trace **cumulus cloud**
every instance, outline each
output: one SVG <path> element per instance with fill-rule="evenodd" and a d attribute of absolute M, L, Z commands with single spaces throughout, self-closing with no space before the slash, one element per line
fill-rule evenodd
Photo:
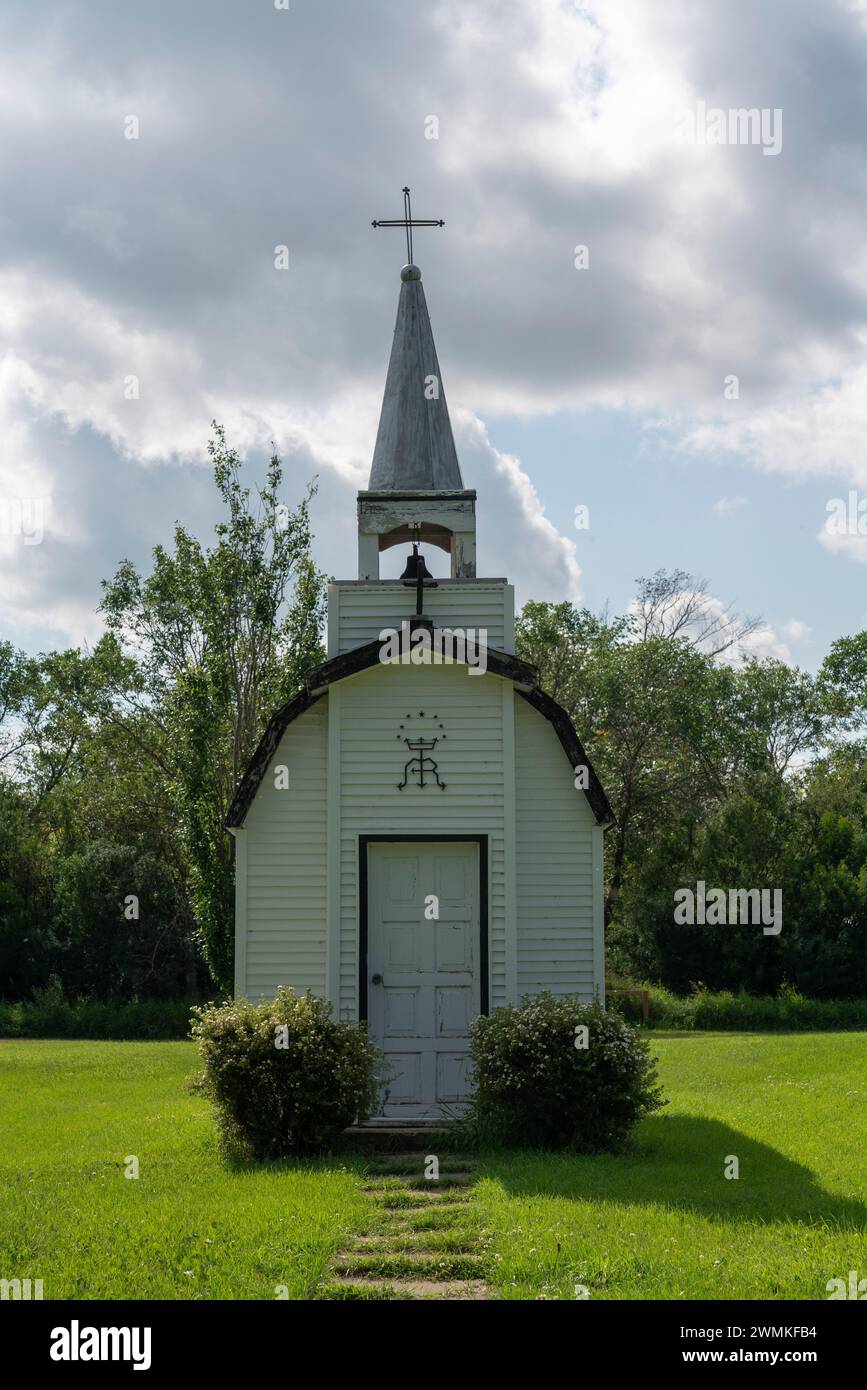
<path fill-rule="evenodd" d="M 771 624 L 739 615 L 719 597 L 709 593 L 703 588 L 671 591 L 662 605 L 654 605 L 651 609 L 636 596 L 629 603 L 629 613 L 638 620 L 635 638 L 647 631 L 683 639 L 727 665 L 737 666 L 750 659 L 761 660 L 771 658 L 791 664 L 792 658 L 790 648 L 779 637 Z"/>
<path fill-rule="evenodd" d="M 492 445 L 482 421 L 466 411 L 459 413 L 457 437 L 470 476 L 477 476 L 483 497 L 492 497 L 505 486 L 505 498 L 497 507 L 496 534 L 487 539 L 486 549 L 497 553 L 513 579 L 517 571 L 517 593 L 519 602 L 532 597 L 538 600 L 579 599 L 581 569 L 577 561 L 575 541 L 563 537 L 547 517 L 531 481 L 518 458 L 498 450 Z"/>
<path fill-rule="evenodd" d="M 369 469 L 398 287 L 400 233 L 371 231 L 370 218 L 398 214 L 401 184 L 411 182 L 418 215 L 445 217 L 446 229 L 418 233 L 417 244 L 468 486 L 478 486 L 482 568 L 507 569 L 524 596 L 577 597 L 580 573 L 572 540 L 556 531 L 533 486 L 530 465 L 497 450 L 486 423 L 494 414 L 525 417 L 604 406 L 662 421 L 697 460 L 728 451 L 762 471 L 864 482 L 866 260 L 861 248 L 865 193 L 850 171 L 862 166 L 867 145 L 867 27 L 862 6 L 777 0 L 734 12 L 727 0 L 501 5 L 492 0 L 436 0 L 430 5 L 250 7 L 239 0 L 36 6 L 12 0 L 0 18 L 0 114 L 6 133 L 0 162 L 5 267 L 0 288 L 4 404 L 0 489 L 25 488 L 51 499 L 44 541 L 29 558 L 13 535 L 0 536 L 0 582 L 7 621 L 80 633 L 100 576 L 124 553 L 142 554 L 178 515 L 197 530 L 209 520 L 203 447 L 214 416 L 241 448 L 260 455 L 274 441 L 286 456 L 291 489 L 319 473 L 319 563 L 340 574 L 352 543 L 353 495 Z M 781 157 L 766 159 L 759 148 L 683 144 L 677 123 L 697 103 L 782 108 L 786 134 Z M 274 268 L 276 246 L 289 246 L 289 270 Z M 589 269 L 575 269 L 575 246 L 589 247 Z M 860 559 L 860 549 L 841 537 L 838 552 Z M 428 116 L 438 117 L 438 140 L 425 139 Z M 735 373 L 740 394 L 728 400 L 724 382 Z M 720 498 L 721 516 L 744 500 Z"/>
<path fill-rule="evenodd" d="M 800 480 L 812 477 L 832 477 L 854 485 L 867 486 L 867 456 L 863 443 L 867 429 L 867 367 L 859 365 L 845 370 L 836 382 L 797 392 L 779 404 L 766 407 L 745 418 L 733 422 L 700 424 L 686 433 L 685 446 L 699 453 L 737 453 L 762 471 Z"/>
<path fill-rule="evenodd" d="M 791 650 L 786 643 L 779 638 L 772 625 L 763 623 L 754 631 L 734 645 L 725 655 L 724 659 L 735 664 L 745 659 L 753 658 L 759 660 L 770 658 L 789 664 L 793 662 Z"/>

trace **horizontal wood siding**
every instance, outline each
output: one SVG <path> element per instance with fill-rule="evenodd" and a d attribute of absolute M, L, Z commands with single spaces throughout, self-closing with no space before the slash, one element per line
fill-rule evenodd
<path fill-rule="evenodd" d="M 272 996 L 280 984 L 290 985 L 298 992 L 326 993 L 326 838 L 327 699 L 321 699 L 288 727 L 245 820 L 247 941 L 245 994 L 252 999 Z M 275 768 L 283 765 L 289 769 L 289 789 L 276 789 Z"/>
<path fill-rule="evenodd" d="M 358 933 L 358 837 L 362 834 L 488 834 L 489 840 L 491 1003 L 504 1003 L 505 971 L 503 816 L 502 695 L 498 677 L 469 675 L 465 668 L 383 665 L 346 680 L 341 687 L 341 874 L 339 976 L 340 1014 L 344 1017 L 357 1017 Z M 433 753 L 445 791 L 432 784 L 420 789 L 413 778 L 403 791 L 397 790 L 409 755 L 400 726 L 410 714 L 412 730 L 442 722 L 441 740 Z"/>
<path fill-rule="evenodd" d="M 332 608 L 336 594 L 338 615 L 336 624 L 329 624 L 329 656 L 339 655 L 376 639 L 384 628 L 399 628 L 402 620 L 410 618 L 415 612 L 415 589 L 396 584 L 332 585 L 329 592 Z M 486 629 L 488 646 L 507 651 L 514 651 L 514 599 L 512 586 L 468 582 L 464 584 L 445 584 L 425 592 L 424 610 L 438 626 Z"/>
<path fill-rule="evenodd" d="M 358 840 L 361 835 L 487 834 L 489 853 L 489 946 L 491 1006 L 544 989 L 591 998 L 602 971 L 600 907 L 596 905 L 594 942 L 594 890 L 600 893 L 600 836 L 585 796 L 574 787 L 574 776 L 556 734 L 544 717 L 520 698 L 504 699 L 502 680 L 491 675 L 473 676 L 464 668 L 379 665 L 341 682 L 335 710 L 332 884 L 332 958 L 328 957 L 328 696 L 323 697 L 288 727 L 245 820 L 246 889 L 241 897 L 246 915 L 246 960 L 240 967 L 238 987 L 252 999 L 272 996 L 280 983 L 332 997 L 341 1017 L 357 1017 L 358 935 Z M 413 734 L 435 732 L 440 741 L 433 753 L 445 791 L 432 784 L 420 789 L 414 777 L 403 791 L 397 789 L 408 756 L 401 723 Z M 514 719 L 515 798 L 505 795 L 504 776 L 512 758 L 503 719 Z M 514 803 L 513 888 L 506 873 L 507 818 Z M 289 790 L 275 787 L 275 767 L 289 767 Z M 515 896 L 507 932 L 507 892 Z"/>
<path fill-rule="evenodd" d="M 574 776 L 554 730 L 543 716 L 521 699 L 515 699 L 516 735 L 517 961 L 518 995 L 550 990 L 554 994 L 578 994 L 591 1000 L 594 990 L 594 819 L 585 795 L 574 787 Z"/>

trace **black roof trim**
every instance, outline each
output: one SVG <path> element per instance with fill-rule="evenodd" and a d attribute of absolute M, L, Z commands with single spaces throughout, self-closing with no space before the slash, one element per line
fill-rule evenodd
<path fill-rule="evenodd" d="M 376 639 L 308 670 L 303 690 L 273 715 L 236 790 L 224 825 L 229 829 L 241 826 L 286 728 L 292 722 L 321 698 L 330 685 L 374 666 L 379 662 L 381 643 Z M 608 826 L 614 819 L 610 805 L 566 711 L 537 686 L 537 668 L 514 656 L 494 648 L 487 648 L 487 670 L 522 687 L 518 692 L 552 724 L 573 768 L 581 764 L 588 766 L 589 786 L 585 793 L 598 823 Z"/>
<path fill-rule="evenodd" d="M 542 714 L 552 725 L 569 760 L 573 770 L 583 765 L 588 769 L 588 786 L 585 793 L 598 824 L 608 828 L 615 820 L 613 811 L 601 783 L 592 766 L 568 714 L 557 702 L 536 685 L 529 692 L 521 690 L 517 693 Z"/>
<path fill-rule="evenodd" d="M 272 717 L 239 783 L 228 811 L 224 824 L 226 828 L 234 828 L 242 825 L 256 792 L 264 777 L 285 730 L 298 716 L 318 702 L 321 696 L 314 697 L 305 689 L 277 711 Z"/>

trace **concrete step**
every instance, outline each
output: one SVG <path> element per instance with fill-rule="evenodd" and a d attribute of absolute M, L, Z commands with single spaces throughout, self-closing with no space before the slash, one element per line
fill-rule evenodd
<path fill-rule="evenodd" d="M 371 1157 L 368 1170 L 372 1174 L 424 1177 L 426 1155 L 422 1151 L 414 1152 L 376 1155 Z M 471 1155 L 459 1154 L 437 1154 L 440 1174 L 446 1174 L 451 1172 L 474 1170 L 478 1161 Z"/>
<path fill-rule="evenodd" d="M 343 1139 L 346 1147 L 365 1151 L 442 1153 L 447 1149 L 449 1141 L 449 1126 L 447 1122 L 394 1125 L 364 1124 L 350 1127 L 343 1132 Z M 438 1141 L 441 1147 L 436 1147 Z"/>

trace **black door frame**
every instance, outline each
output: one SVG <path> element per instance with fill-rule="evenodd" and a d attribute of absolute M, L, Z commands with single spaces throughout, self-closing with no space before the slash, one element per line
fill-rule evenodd
<path fill-rule="evenodd" d="M 359 835 L 359 948 L 358 1015 L 360 1021 L 367 1021 L 368 999 L 368 846 L 372 843 L 476 843 L 479 848 L 479 930 L 480 1014 L 487 1015 L 489 1011 L 489 911 L 488 882 L 488 834 L 402 834 L 372 833 Z"/>

